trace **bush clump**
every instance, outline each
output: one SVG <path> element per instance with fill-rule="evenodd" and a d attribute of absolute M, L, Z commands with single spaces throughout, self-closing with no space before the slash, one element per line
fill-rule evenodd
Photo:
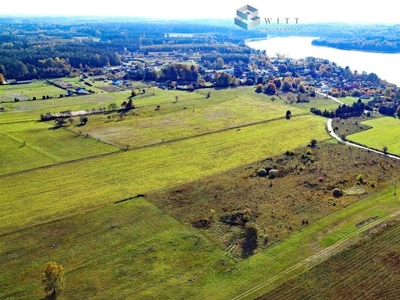
<path fill-rule="evenodd" d="M 258 176 L 263 177 L 267 176 L 268 173 L 267 172 L 265 168 L 260 168 L 257 172 Z"/>
<path fill-rule="evenodd" d="M 273 169 L 269 170 L 268 174 L 269 178 L 274 179 L 272 178 L 276 178 L 277 174 L 277 170 L 276 169 Z"/>
<path fill-rule="evenodd" d="M 332 191 L 333 196 L 337 198 L 341 197 L 342 195 L 343 197 L 343 191 L 342 191 L 338 188 L 334 188 Z"/>
<path fill-rule="evenodd" d="M 197 228 L 209 228 L 211 225 L 212 221 L 208 218 L 199 218 L 191 221 L 192 226 L 196 227 Z"/>

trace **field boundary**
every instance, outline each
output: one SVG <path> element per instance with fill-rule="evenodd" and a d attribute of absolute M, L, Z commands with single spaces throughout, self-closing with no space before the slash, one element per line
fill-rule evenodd
<path fill-rule="evenodd" d="M 372 228 L 377 225 L 400 215 L 400 210 L 398 210 L 382 218 L 376 220 L 354 231 L 332 245 L 301 261 L 295 264 L 289 268 L 283 271 L 264 282 L 255 286 L 247 291 L 242 293 L 230 299 L 234 300 L 247 299 L 251 299 L 262 295 L 253 295 L 256 293 L 277 281 L 283 277 L 287 278 L 279 284 L 279 285 L 299 275 L 316 266 L 339 252 L 343 251 L 353 237 Z M 301 273 L 292 274 L 296 271 L 298 271 Z"/>
<path fill-rule="evenodd" d="M 130 147 L 124 149 L 122 145 L 114 144 L 108 142 L 100 141 L 102 142 L 115 147 L 119 148 L 119 150 L 107 153 L 82 158 L 63 162 L 48 165 L 30 169 L 6 174 L 0 175 L 0 179 L 6 177 L 14 175 L 26 173 L 49 168 L 60 165 L 64 165 L 71 164 L 83 161 L 86 161 L 112 155 L 116 155 L 121 152 L 132 151 L 164 145 L 191 139 L 205 136 L 232 130 L 240 130 L 240 128 L 249 127 L 268 123 L 276 121 L 285 119 L 286 117 L 284 116 L 282 117 L 245 124 L 237 126 L 233 126 L 213 131 L 209 131 L 195 135 L 154 143 L 130 148 Z M 299 116 L 304 116 L 308 115 L 308 113 L 296 115 Z M 76 134 L 76 132 L 69 129 L 65 129 Z M 88 138 L 94 139 L 92 136 L 88 135 Z"/>

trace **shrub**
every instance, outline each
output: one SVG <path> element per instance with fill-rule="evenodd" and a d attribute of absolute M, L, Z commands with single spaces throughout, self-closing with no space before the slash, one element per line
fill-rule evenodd
<path fill-rule="evenodd" d="M 262 84 L 258 84 L 256 87 L 256 88 L 255 92 L 260 93 L 262 92 L 264 87 L 263 86 Z"/>
<path fill-rule="evenodd" d="M 363 183 L 363 175 L 362 174 L 358 174 L 356 178 L 356 179 L 358 183 Z"/>
<path fill-rule="evenodd" d="M 191 223 L 194 227 L 199 228 L 209 228 L 211 225 L 211 220 L 207 218 L 199 218 L 191 221 Z"/>
<path fill-rule="evenodd" d="M 332 192 L 333 196 L 337 198 L 339 198 L 339 197 L 343 196 L 343 192 L 338 188 L 334 188 Z"/>
<path fill-rule="evenodd" d="M 256 223 L 252 222 L 247 222 L 245 226 L 246 230 L 246 238 L 247 240 L 251 240 L 256 241 L 258 237 L 258 231 L 259 231 Z"/>
<path fill-rule="evenodd" d="M 64 271 L 63 267 L 54 262 L 48 262 L 45 270 L 42 275 L 42 283 L 44 286 L 44 290 L 49 299 L 56 299 L 58 295 L 62 290 L 65 284 Z"/>
<path fill-rule="evenodd" d="M 268 173 L 267 173 L 266 169 L 262 168 L 260 168 L 257 172 L 258 176 L 263 177 L 267 176 Z"/>
<path fill-rule="evenodd" d="M 317 144 L 317 140 L 316 139 L 312 139 L 310 142 L 310 147 L 314 148 Z"/>
<path fill-rule="evenodd" d="M 273 179 L 271 178 L 276 178 L 277 174 L 277 170 L 273 169 L 272 169 L 270 170 L 269 170 L 268 174 L 269 178 Z"/>
<path fill-rule="evenodd" d="M 257 225 L 253 222 L 247 222 L 245 226 L 245 240 L 242 246 L 242 255 L 245 259 L 246 258 L 254 254 L 254 252 L 258 245 L 258 235 L 259 231 Z"/>
<path fill-rule="evenodd" d="M 294 152 L 289 150 L 288 149 L 285 153 L 286 156 L 294 156 Z"/>

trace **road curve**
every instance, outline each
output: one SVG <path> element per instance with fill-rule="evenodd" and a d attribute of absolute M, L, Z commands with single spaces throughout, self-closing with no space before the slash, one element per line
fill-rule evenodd
<path fill-rule="evenodd" d="M 376 153 L 382 155 L 384 155 L 393 159 L 400 160 L 400 157 L 395 156 L 390 154 L 385 153 L 385 152 L 373 149 L 363 146 L 347 141 L 346 141 L 342 139 L 338 136 L 336 134 L 332 128 L 332 119 L 328 119 L 327 124 L 327 130 L 330 135 L 330 136 L 347 145 L 355 147 L 366 150 L 370 152 Z"/>
<path fill-rule="evenodd" d="M 316 265 L 344 249 L 347 241 L 348 241 L 354 236 L 380 223 L 400 215 L 400 210 L 399 210 L 383 218 L 381 218 L 361 228 L 339 240 L 334 244 L 322 250 L 298 263 L 276 275 L 262 283 L 257 285 L 237 296 L 232 298 L 232 300 L 248 299 L 254 294 L 270 284 L 276 281 L 283 276 L 286 276 L 296 270 L 309 264 L 312 266 Z M 360 145 L 341 139 L 334 131 L 332 127 L 332 119 L 328 119 L 326 126 L 329 135 L 344 144 L 362 149 L 388 157 L 393 159 L 400 160 L 400 157 L 392 155 Z M 343 105 L 344 103 L 333 97 L 323 93 L 316 91 L 319 94 L 337 102 Z"/>

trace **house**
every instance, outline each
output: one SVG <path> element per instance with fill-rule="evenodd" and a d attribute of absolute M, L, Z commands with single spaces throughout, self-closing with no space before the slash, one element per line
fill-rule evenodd
<path fill-rule="evenodd" d="M 120 80 L 115 79 L 113 80 L 112 81 L 112 85 L 121 85 L 122 84 Z"/>
<path fill-rule="evenodd" d="M 80 95 L 87 94 L 87 90 L 86 92 L 85 88 L 76 88 L 75 91 L 75 93 Z"/>
<path fill-rule="evenodd" d="M 325 84 L 322 84 L 321 87 L 321 92 L 326 93 L 330 91 L 330 87 Z"/>

